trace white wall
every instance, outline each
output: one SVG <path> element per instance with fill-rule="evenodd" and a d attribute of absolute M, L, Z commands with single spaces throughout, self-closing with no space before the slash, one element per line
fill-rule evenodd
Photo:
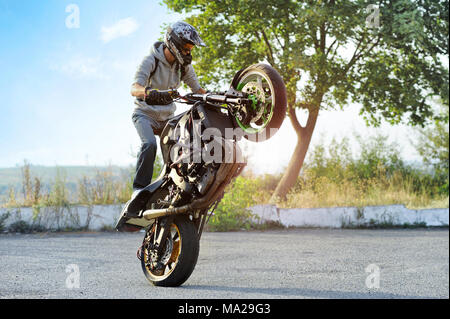
<path fill-rule="evenodd" d="M 353 207 L 310 208 L 294 208 L 290 209 L 278 208 L 273 205 L 258 205 L 250 208 L 253 214 L 258 215 L 261 221 L 269 221 L 278 222 L 284 226 L 289 227 L 316 227 L 337 228 L 357 226 L 391 225 L 396 226 L 408 224 L 410 225 L 419 224 L 426 226 L 449 226 L 449 208 L 435 209 L 411 210 L 402 205 L 376 206 L 369 206 L 361 208 Z"/>
<path fill-rule="evenodd" d="M 269 221 L 277 222 L 286 227 L 317 227 L 332 228 L 372 226 L 381 224 L 395 226 L 420 224 L 426 226 L 449 226 L 449 208 L 438 209 L 411 210 L 402 205 L 378 206 L 370 206 L 362 208 L 350 207 L 310 208 L 293 208 L 289 209 L 279 208 L 273 205 L 258 205 L 249 208 L 256 217 L 254 221 L 261 222 Z M 6 227 L 18 220 L 23 220 L 30 224 L 38 223 L 48 229 L 55 229 L 69 227 L 75 228 L 86 226 L 89 220 L 88 230 L 99 230 L 103 228 L 112 228 L 117 220 L 122 209 L 122 205 L 98 205 L 90 207 L 78 206 L 67 208 L 53 208 L 49 207 L 41 208 L 39 220 L 33 219 L 33 208 L 0 209 L 0 216 L 9 210 L 10 216 L 5 223 Z"/>

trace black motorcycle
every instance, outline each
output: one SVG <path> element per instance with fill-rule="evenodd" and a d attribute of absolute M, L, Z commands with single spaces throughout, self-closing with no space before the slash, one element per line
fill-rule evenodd
<path fill-rule="evenodd" d="M 238 144 L 242 137 L 257 142 L 266 140 L 275 134 L 285 118 L 287 105 L 286 90 L 283 80 L 277 71 L 267 64 L 256 64 L 237 72 L 228 91 L 203 94 L 190 94 L 177 98 L 176 101 L 193 105 L 189 110 L 170 119 L 160 135 L 161 148 L 164 165 L 158 178 L 142 190 L 125 205 L 116 225 L 117 231 L 133 231 L 145 229 L 144 240 L 138 252 L 144 274 L 151 283 L 157 286 L 179 286 L 189 278 L 196 264 L 199 253 L 199 241 L 204 227 L 222 198 L 226 186 L 239 175 L 246 164 Z"/>

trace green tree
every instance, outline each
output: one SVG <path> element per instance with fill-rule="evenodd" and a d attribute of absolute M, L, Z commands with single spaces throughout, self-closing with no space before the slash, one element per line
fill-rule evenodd
<path fill-rule="evenodd" d="M 449 111 L 449 107 L 445 105 L 441 105 L 441 118 L 434 121 L 434 124 L 422 129 L 418 130 L 419 136 L 417 143 L 413 143 L 426 164 L 430 165 L 434 168 L 436 176 L 439 178 L 442 184 L 441 191 L 448 194 L 449 188 Z"/>
<path fill-rule="evenodd" d="M 436 95 L 441 96 L 448 105 L 448 70 L 442 65 L 442 56 L 448 57 L 448 1 L 428 0 L 341 0 L 326 0 L 300 1 L 278 0 L 273 1 L 257 0 L 164 0 L 170 9 L 190 15 L 187 21 L 197 27 L 208 46 L 194 52 L 195 67 L 201 81 L 207 86 L 232 77 L 236 70 L 254 63 L 265 61 L 277 69 L 285 81 L 288 97 L 288 116 L 297 134 L 297 140 L 291 160 L 273 195 L 273 199 L 283 198 L 294 184 L 303 164 L 320 110 L 334 108 L 342 109 L 350 102 L 361 103 L 360 113 L 369 125 L 379 125 L 383 118 L 393 124 L 404 121 L 412 125 L 423 125 L 426 119 L 433 116 L 429 98 Z M 305 109 L 309 112 L 306 124 L 301 126 L 295 109 Z"/>

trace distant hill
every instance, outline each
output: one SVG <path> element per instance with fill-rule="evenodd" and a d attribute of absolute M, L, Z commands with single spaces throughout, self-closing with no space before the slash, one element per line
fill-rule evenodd
<path fill-rule="evenodd" d="M 30 170 L 31 178 L 38 177 L 42 184 L 42 189 L 48 189 L 55 179 L 59 171 L 60 176 L 65 178 L 66 186 L 70 189 L 74 190 L 79 180 L 80 180 L 84 177 L 91 178 L 95 177 L 100 172 L 110 172 L 114 180 L 116 179 L 128 178 L 134 170 L 133 166 L 95 166 L 47 166 L 31 165 L 30 163 Z M 8 194 L 8 188 L 13 187 L 18 194 L 22 189 L 22 182 L 23 176 L 22 171 L 22 167 L 18 166 L 11 168 L 0 168 L 0 203 Z"/>

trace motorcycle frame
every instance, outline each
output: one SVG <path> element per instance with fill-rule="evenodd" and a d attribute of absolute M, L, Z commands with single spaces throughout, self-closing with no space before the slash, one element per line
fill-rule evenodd
<path fill-rule="evenodd" d="M 231 163 L 221 165 L 216 174 L 215 182 L 204 196 L 195 200 L 188 204 L 177 207 L 170 206 L 166 208 L 161 208 L 157 209 L 153 208 L 145 210 L 142 214 L 142 217 L 148 220 L 162 220 L 166 218 L 172 219 L 175 215 L 182 214 L 190 214 L 196 226 L 199 240 L 200 240 L 204 227 L 223 197 L 225 187 L 230 183 L 232 179 L 238 176 L 246 164 L 244 163 Z M 203 104 L 213 107 L 224 109 L 223 103 L 227 105 L 227 109 L 231 117 L 233 112 L 232 108 L 236 105 L 244 105 L 252 102 L 246 98 L 245 93 L 235 91 L 232 87 L 227 92 L 221 93 L 193 94 L 188 95 L 182 98 L 188 101 L 187 104 L 193 104 L 193 107 L 186 112 L 192 111 L 196 105 L 199 106 Z M 165 242 L 165 236 L 159 236 L 158 243 L 159 249 L 163 249 Z M 167 232 L 162 222 L 161 230 L 164 234 Z"/>

